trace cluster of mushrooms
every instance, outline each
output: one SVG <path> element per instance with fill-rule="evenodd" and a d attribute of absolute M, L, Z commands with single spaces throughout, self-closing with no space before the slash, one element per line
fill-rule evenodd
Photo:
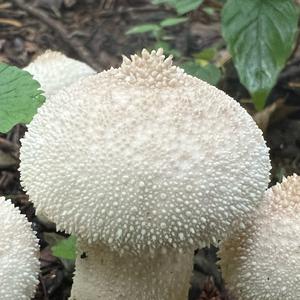
<path fill-rule="evenodd" d="M 22 142 L 20 171 L 22 184 L 34 205 L 37 213 L 56 223 L 57 228 L 77 237 L 77 254 L 75 275 L 70 300 L 182 300 L 187 299 L 195 249 L 213 244 L 219 246 L 220 266 L 229 290 L 240 300 L 294 300 L 300 298 L 300 178 L 294 175 L 268 190 L 270 164 L 268 152 L 262 133 L 248 114 L 239 104 L 223 92 L 173 66 L 171 57 L 165 58 L 161 49 L 150 53 L 145 50 L 129 59 L 125 57 L 120 68 L 97 73 L 83 63 L 70 59 L 59 53 L 48 51 L 26 68 L 41 84 L 47 99 L 32 121 Z M 37 258 L 37 242 L 28 224 L 10 203 L 0 198 L 0 226 L 1 235 L 0 244 L 0 299 L 31 299 L 37 282 L 38 266 Z M 10 243 L 18 244 L 22 241 L 28 243 L 17 256 L 25 256 L 18 263 L 20 270 L 15 270 L 14 256 L 8 248 Z M 5 237 L 11 231 L 7 228 L 10 217 L 25 228 L 17 236 Z M 7 288 L 1 279 L 13 280 L 18 287 L 17 292 Z"/>

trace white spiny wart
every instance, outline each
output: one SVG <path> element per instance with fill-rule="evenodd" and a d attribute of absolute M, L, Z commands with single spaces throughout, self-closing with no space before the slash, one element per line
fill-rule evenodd
<path fill-rule="evenodd" d="M 299 254 L 300 244 L 300 176 L 294 175 L 283 180 L 283 182 L 267 190 L 264 200 L 257 211 L 247 223 L 243 231 L 239 230 L 229 239 L 222 243 L 219 254 L 222 271 L 227 286 L 232 292 L 234 296 L 241 300 L 267 300 L 282 299 L 291 300 L 300 299 L 300 258 Z"/>
<path fill-rule="evenodd" d="M 227 236 L 234 226 L 246 219 L 255 208 L 267 186 L 270 166 L 268 151 L 260 131 L 252 119 L 240 105 L 223 92 L 198 79 L 188 75 L 181 69 L 172 65 L 172 59 L 164 57 L 162 50 L 149 52 L 143 49 L 141 56 L 133 55 L 130 60 L 125 58 L 120 68 L 110 70 L 81 79 L 53 96 L 39 110 L 22 142 L 21 157 L 21 179 L 34 205 L 56 223 L 58 228 L 79 237 L 80 244 L 90 248 L 97 244 L 127 256 L 139 256 L 143 253 L 157 259 L 164 253 L 175 252 L 189 257 L 195 248 L 214 243 Z M 158 289 L 156 297 L 132 288 L 130 299 L 149 300 L 161 299 L 178 300 L 170 295 L 160 299 Z M 176 288 L 170 285 L 168 289 L 176 293 Z M 116 299 L 106 294 L 104 300 Z M 190 267 L 186 272 L 191 272 L 192 260 L 190 256 Z M 180 268 L 176 268 L 179 274 L 173 276 L 181 277 Z M 143 289 L 153 288 L 150 284 Z"/>
<path fill-rule="evenodd" d="M 155 87 L 160 88 L 177 86 L 184 83 L 183 71 L 182 69 L 172 65 L 172 55 L 165 59 L 162 48 L 157 51 L 154 50 L 150 53 L 144 49 L 141 54 L 141 56 L 135 55 L 137 54 L 131 56 L 131 60 L 124 56 L 123 57 L 123 62 L 120 68 L 116 70 L 116 78 L 123 80 L 130 84 L 148 87 Z"/>
<path fill-rule="evenodd" d="M 10 300 L 14 299 L 23 300 L 30 300 L 34 295 L 36 287 L 38 283 L 39 264 L 38 257 L 38 241 L 29 223 L 24 215 L 21 215 L 19 209 L 14 207 L 14 205 L 9 201 L 5 201 L 4 197 L 0 197 L 0 300 Z"/>

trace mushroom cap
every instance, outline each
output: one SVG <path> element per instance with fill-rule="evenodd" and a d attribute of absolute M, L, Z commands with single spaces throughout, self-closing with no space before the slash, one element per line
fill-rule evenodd
<path fill-rule="evenodd" d="M 160 50 L 149 53 L 144 49 L 141 56 L 134 55 L 131 60 L 125 57 L 120 69 L 114 69 L 83 79 L 53 96 L 41 109 L 29 126 L 29 130 L 22 142 L 21 157 L 21 180 L 37 210 L 41 210 L 62 229 L 90 242 L 100 241 L 112 248 L 129 250 L 138 253 L 146 249 L 199 247 L 224 238 L 235 222 L 243 220 L 257 205 L 267 187 L 270 165 L 267 148 L 260 131 L 252 119 L 240 105 L 223 92 L 201 80 L 185 74 L 183 70 L 172 65 L 171 57 L 165 58 Z"/>
<path fill-rule="evenodd" d="M 39 56 L 24 69 L 34 76 L 32 77 L 39 82 L 43 91 L 45 92 L 46 97 L 48 97 L 55 93 L 62 88 L 63 88 L 78 80 L 80 78 L 86 76 L 97 73 L 93 69 L 84 63 L 67 57 L 63 54 L 55 51 L 47 50 L 45 53 Z"/>
<path fill-rule="evenodd" d="M 0 300 L 10 300 L 14 299 L 23 300 L 30 300 L 34 295 L 36 287 L 38 283 L 39 264 L 38 257 L 38 241 L 29 223 L 24 215 L 21 215 L 19 210 L 12 205 L 10 201 L 5 201 L 3 197 L 0 197 L 0 280 Z"/>
<path fill-rule="evenodd" d="M 229 290 L 240 299 L 247 300 L 279 300 L 283 299 L 290 300 L 300 299 L 300 258 L 299 254 L 300 244 L 300 177 L 295 175 L 283 180 L 283 182 L 269 189 L 265 194 L 265 198 L 258 211 L 253 216 L 243 231 L 238 231 L 229 239 L 221 243 L 219 254 L 222 273 Z"/>

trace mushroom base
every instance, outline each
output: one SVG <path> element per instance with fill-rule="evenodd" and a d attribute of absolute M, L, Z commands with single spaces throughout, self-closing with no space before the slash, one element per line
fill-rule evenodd
<path fill-rule="evenodd" d="M 171 300 L 186 300 L 188 297 L 188 293 L 193 264 L 193 250 L 183 253 L 178 253 L 175 249 L 171 249 L 165 254 L 159 254 L 153 257 L 144 253 L 140 256 L 136 256 L 129 254 L 123 254 L 121 257 L 118 253 L 110 251 L 107 246 L 82 244 L 81 243 L 79 255 L 76 260 L 76 270 L 70 300 Z"/>

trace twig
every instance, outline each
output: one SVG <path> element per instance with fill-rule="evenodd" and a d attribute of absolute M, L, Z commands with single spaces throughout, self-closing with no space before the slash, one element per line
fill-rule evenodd
<path fill-rule="evenodd" d="M 2 175 L 0 178 L 0 188 L 1 190 L 5 190 L 14 178 L 14 177 L 13 173 L 5 171 L 4 172 L 3 170 Z"/>
<path fill-rule="evenodd" d="M 39 280 L 42 287 L 43 294 L 44 296 L 44 300 L 49 300 L 47 289 L 42 276 L 40 274 L 39 276 Z"/>
<path fill-rule="evenodd" d="M 4 151 L 17 151 L 19 147 L 17 146 L 19 145 L 15 144 L 12 142 L 6 139 L 0 137 L 0 149 Z"/>
<path fill-rule="evenodd" d="M 296 61 L 292 63 L 287 66 L 279 76 L 278 82 L 282 83 L 283 82 L 289 81 L 290 79 L 294 79 L 294 78 L 299 76 L 300 74 L 299 64 L 300 62 L 299 60 L 294 60 Z"/>
<path fill-rule="evenodd" d="M 80 41 L 74 38 L 70 40 L 70 35 L 60 22 L 52 19 L 45 13 L 39 9 L 33 7 L 26 3 L 22 0 L 13 0 L 12 2 L 18 7 L 33 16 L 39 19 L 58 33 L 62 39 L 78 56 L 81 60 L 85 62 L 96 70 L 101 71 L 102 69 L 99 63 L 92 57 L 87 49 L 82 45 Z"/>
<path fill-rule="evenodd" d="M 118 14 L 126 14 L 144 12 L 154 12 L 161 11 L 161 7 L 160 6 L 156 6 L 150 5 L 149 6 L 135 7 L 130 7 L 126 8 L 120 7 L 113 10 L 111 9 L 107 10 L 103 10 L 99 15 L 104 17 L 107 16 L 107 17 L 110 16 Z M 174 11 L 174 9 L 166 8 L 164 8 L 164 12 L 165 11 L 168 13 L 170 13 Z"/>

